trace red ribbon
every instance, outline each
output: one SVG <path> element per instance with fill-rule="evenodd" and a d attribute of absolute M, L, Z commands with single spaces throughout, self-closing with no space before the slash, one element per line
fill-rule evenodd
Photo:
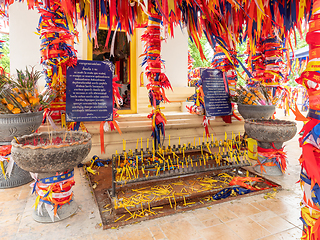
<path fill-rule="evenodd" d="M 276 149 L 272 142 L 273 148 L 269 149 L 262 148 L 258 146 L 258 154 L 262 155 L 263 156 L 268 158 L 269 159 L 276 158 L 276 160 L 279 164 L 283 173 L 285 172 L 287 168 L 286 161 L 286 153 L 282 150 L 285 148 L 277 149 Z"/>
<path fill-rule="evenodd" d="M 2 145 L 4 146 L 0 146 L 0 156 L 6 156 L 10 154 L 11 152 L 12 145 Z"/>
<path fill-rule="evenodd" d="M 105 122 L 103 120 L 100 124 L 100 140 L 101 150 L 101 154 L 104 154 L 105 153 L 104 144 L 104 131 L 103 127 Z"/>

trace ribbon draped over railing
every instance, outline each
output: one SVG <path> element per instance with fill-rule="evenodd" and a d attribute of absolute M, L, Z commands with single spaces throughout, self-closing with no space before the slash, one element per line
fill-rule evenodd
<path fill-rule="evenodd" d="M 271 187 L 275 187 L 277 186 L 267 181 L 263 181 L 270 187 L 261 188 L 255 187 L 251 185 L 252 183 L 261 182 L 262 182 L 262 179 L 258 177 L 232 177 L 232 179 L 229 183 L 229 185 L 234 187 L 232 187 L 223 189 L 214 195 L 212 196 L 214 200 L 218 200 L 223 199 L 235 194 L 241 195 L 249 193 L 256 191 L 270 189 Z"/>

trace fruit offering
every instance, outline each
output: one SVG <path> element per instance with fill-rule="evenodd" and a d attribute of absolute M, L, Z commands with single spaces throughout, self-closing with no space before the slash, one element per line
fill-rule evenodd
<path fill-rule="evenodd" d="M 49 105 L 52 100 L 56 97 L 56 93 L 52 89 L 46 88 L 39 95 L 37 88 L 37 83 L 41 76 L 41 72 L 36 70 L 32 67 L 30 72 L 28 68 L 24 71 L 17 70 L 17 77 L 14 79 L 4 74 L 0 75 L 0 114 L 14 114 L 34 112 L 39 111 Z"/>

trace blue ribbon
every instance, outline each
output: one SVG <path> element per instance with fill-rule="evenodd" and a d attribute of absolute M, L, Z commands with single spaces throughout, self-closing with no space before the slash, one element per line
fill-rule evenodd
<path fill-rule="evenodd" d="M 315 119 L 320 120 L 320 111 L 319 110 L 309 109 L 308 116 L 306 117 L 310 117 Z"/>
<path fill-rule="evenodd" d="M 252 192 L 253 192 L 252 190 L 239 187 L 229 187 L 231 188 L 226 188 L 220 191 L 214 195 L 212 196 L 213 200 L 217 200 L 224 199 L 230 196 L 232 192 L 233 189 L 237 194 L 242 195 Z"/>
<path fill-rule="evenodd" d="M 74 170 L 71 170 L 73 171 L 67 173 L 56 176 L 50 177 L 49 178 L 45 178 L 38 180 L 40 183 L 46 184 L 50 184 L 55 183 L 62 181 L 65 181 L 73 177 L 74 175 Z"/>
<path fill-rule="evenodd" d="M 45 184 L 50 184 L 58 182 L 67 180 L 73 177 L 74 175 L 74 170 L 72 170 L 72 171 L 58 176 L 48 177 L 50 178 L 37 179 L 34 184 L 32 192 L 32 195 L 36 190 L 36 186 L 38 182 Z M 48 193 L 44 196 L 46 197 Z"/>
<path fill-rule="evenodd" d="M 95 165 L 100 167 L 104 166 L 103 162 L 106 162 L 108 164 L 110 164 L 108 163 L 112 161 L 110 159 L 104 160 L 106 159 L 101 159 L 96 155 L 94 155 L 91 160 L 92 163 L 93 161 Z"/>

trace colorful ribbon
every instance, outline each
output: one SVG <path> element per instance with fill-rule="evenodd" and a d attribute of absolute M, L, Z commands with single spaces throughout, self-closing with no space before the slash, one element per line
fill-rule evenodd
<path fill-rule="evenodd" d="M 54 218 L 55 216 L 59 218 L 57 214 L 57 209 L 65 204 L 70 202 L 72 199 L 73 193 L 71 189 L 74 184 L 75 184 L 74 179 L 74 172 L 73 170 L 70 172 L 62 173 L 62 174 L 48 178 L 38 179 L 36 174 L 31 174 L 35 180 L 33 184 L 33 189 L 32 193 L 36 192 L 37 196 L 35 204 L 35 208 L 39 210 L 37 211 L 41 214 L 42 209 L 42 204 L 45 204 L 45 207 L 52 221 L 54 222 Z M 48 207 L 51 206 L 51 208 Z"/>

